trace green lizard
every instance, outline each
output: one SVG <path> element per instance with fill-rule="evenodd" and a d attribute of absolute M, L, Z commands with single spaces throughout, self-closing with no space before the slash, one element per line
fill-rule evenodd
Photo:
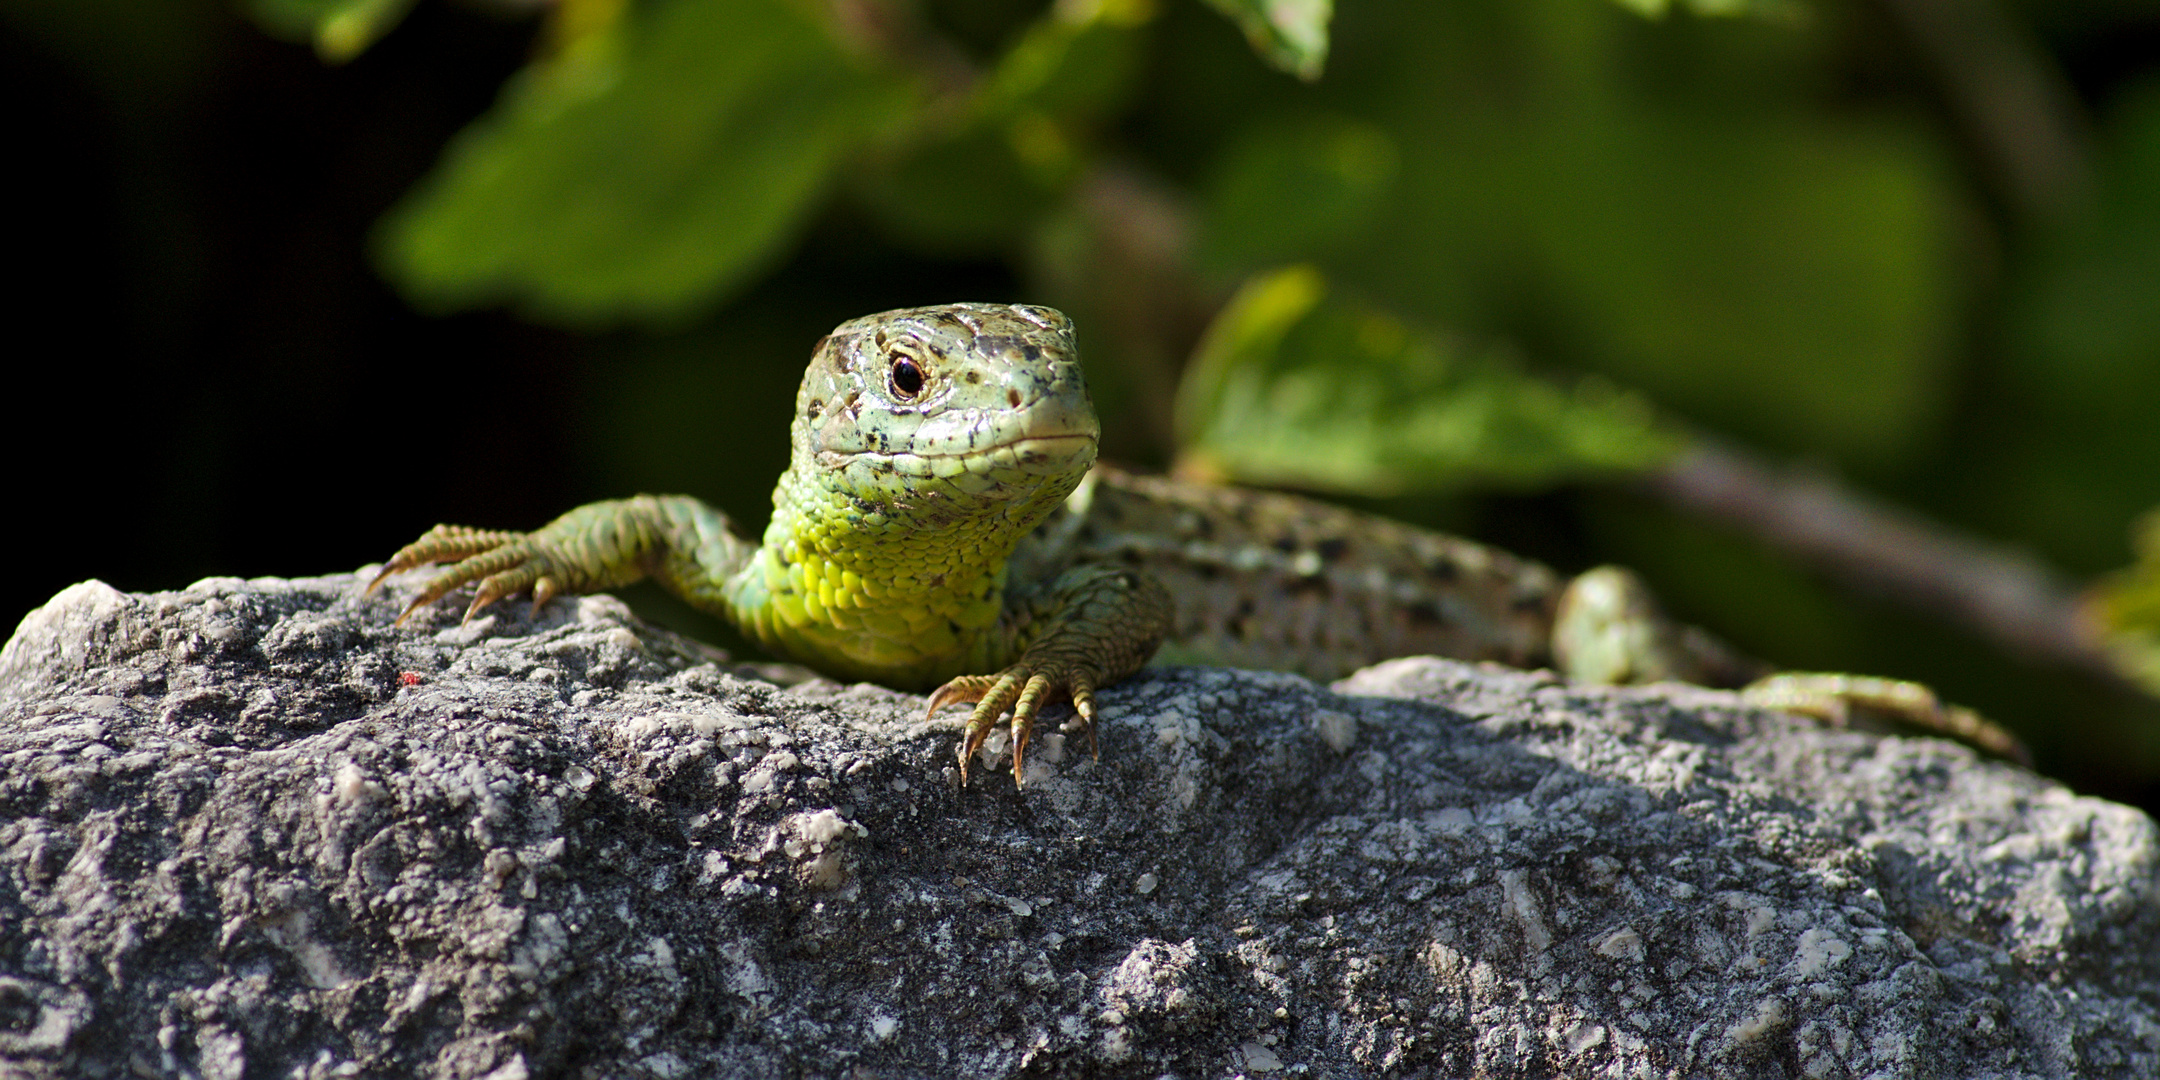
<path fill-rule="evenodd" d="M 765 648 L 831 675 L 930 693 L 928 712 L 972 702 L 960 749 L 960 770 L 1009 711 L 1016 784 L 1033 724 L 1045 705 L 1068 698 L 1093 741 L 1094 691 L 1134 673 L 1164 646 L 1164 659 L 1292 670 L 1327 679 L 1388 657 L 1429 653 L 1522 666 L 1553 664 L 1578 681 L 1637 682 L 1671 679 L 1734 687 L 1766 672 L 1699 633 L 1662 620 L 1632 574 L 1604 567 L 1567 582 L 1549 568 L 1481 545 L 1293 496 L 1140 477 L 1095 464 L 1099 430 L 1066 316 L 1043 306 L 958 304 L 893 311 L 845 322 L 817 344 L 797 397 L 790 464 L 773 491 L 774 512 L 760 545 L 738 536 L 725 514 L 689 496 L 647 496 L 583 505 L 530 534 L 440 525 L 397 553 L 370 584 L 429 563 L 452 562 L 405 610 L 405 616 L 468 583 L 479 583 L 465 616 L 528 589 L 536 608 L 558 594 L 600 591 L 651 576 L 696 606 L 722 615 Z M 1942 707 L 1918 684 L 1840 676 L 1783 676 L 1749 688 L 1759 702 L 1840 718 L 1847 705 L 1873 706 L 2013 755 L 2015 742 L 1966 711 Z"/>

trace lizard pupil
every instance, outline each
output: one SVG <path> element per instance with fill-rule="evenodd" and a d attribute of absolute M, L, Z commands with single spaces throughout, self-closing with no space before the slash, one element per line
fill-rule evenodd
<path fill-rule="evenodd" d="M 924 380 L 924 376 L 918 365 L 910 358 L 905 356 L 895 356 L 890 371 L 891 384 L 898 395 L 904 398 L 913 398 L 922 391 Z"/>

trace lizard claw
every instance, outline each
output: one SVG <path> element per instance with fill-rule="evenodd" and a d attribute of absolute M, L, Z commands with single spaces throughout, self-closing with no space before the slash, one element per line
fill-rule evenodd
<path fill-rule="evenodd" d="M 1089 735 L 1091 751 L 1100 760 L 1094 727 L 1093 673 L 1077 666 L 1054 661 L 1032 663 L 1025 659 L 999 674 L 962 676 L 949 681 L 932 693 L 925 714 L 926 719 L 948 705 L 973 703 L 975 707 L 966 723 L 958 757 L 963 787 L 967 782 L 968 763 L 1004 713 L 1011 711 L 1013 770 L 1016 787 L 1023 786 L 1024 753 L 1041 707 L 1061 695 L 1069 697 Z"/>
<path fill-rule="evenodd" d="M 364 590 L 371 595 L 390 576 L 435 563 L 455 563 L 433 580 L 398 616 L 395 625 L 402 625 L 413 613 L 466 584 L 479 581 L 479 589 L 462 617 L 465 622 L 499 599 L 531 588 L 536 608 L 561 591 L 546 558 L 526 534 L 506 531 L 482 530 L 462 526 L 438 525 L 418 540 L 395 553 Z"/>

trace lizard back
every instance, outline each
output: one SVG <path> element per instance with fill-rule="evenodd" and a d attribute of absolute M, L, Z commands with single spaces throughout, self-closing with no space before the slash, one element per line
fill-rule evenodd
<path fill-rule="evenodd" d="M 1428 653 L 1528 667 L 1549 663 L 1549 632 L 1563 582 L 1550 568 L 1479 544 L 1298 496 L 1136 475 L 1098 464 L 1078 490 L 1014 552 L 1009 577 L 1015 588 L 1052 580 L 1065 566 L 1102 560 L 1143 570 L 1167 587 L 1176 602 L 1176 620 L 1156 662 L 1268 668 L 1330 679 L 1390 657 Z"/>

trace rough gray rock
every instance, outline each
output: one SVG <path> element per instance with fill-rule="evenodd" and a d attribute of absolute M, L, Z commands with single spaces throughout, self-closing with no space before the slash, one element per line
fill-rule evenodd
<path fill-rule="evenodd" d="M 1077 742 L 1042 736 L 1025 792 L 987 760 L 958 788 L 951 725 L 920 722 L 920 697 L 816 681 L 788 689 L 745 678 L 605 597 L 555 603 L 536 620 L 512 609 L 460 629 L 448 603 L 393 630 L 397 597 L 361 598 L 358 576 L 295 581 L 218 579 L 150 596 L 79 584 L 27 618 L 0 658 L 0 1077 L 297 1077 L 1095 1076 L 2160 1077 L 2160 838 L 2151 819 L 1940 742 L 1827 731 L 1693 688 L 1586 691 L 1537 675 L 1423 659 L 1392 662 L 1328 689 L 1295 677 L 1202 669 L 1153 670 L 1105 693 L 1100 764 Z"/>

